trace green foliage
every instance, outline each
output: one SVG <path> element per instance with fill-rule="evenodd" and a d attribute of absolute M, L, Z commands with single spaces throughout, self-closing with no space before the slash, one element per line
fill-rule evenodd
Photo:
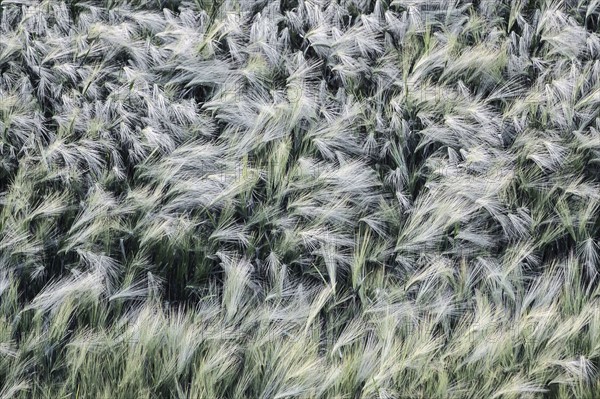
<path fill-rule="evenodd" d="M 598 269 L 600 258 L 600 46 L 598 1 L 486 1 L 462 2 L 415 0 L 218 0 L 44 1 L 4 0 L 0 2 L 0 398 L 596 398 L 600 389 L 600 329 Z"/>

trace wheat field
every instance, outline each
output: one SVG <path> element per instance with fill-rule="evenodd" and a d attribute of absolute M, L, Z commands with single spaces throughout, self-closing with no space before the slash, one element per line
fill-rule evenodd
<path fill-rule="evenodd" d="M 316 398 L 339 399 L 600 398 L 600 0 L 0 0 L 0 398 L 95 399 L 253 399 Z"/>

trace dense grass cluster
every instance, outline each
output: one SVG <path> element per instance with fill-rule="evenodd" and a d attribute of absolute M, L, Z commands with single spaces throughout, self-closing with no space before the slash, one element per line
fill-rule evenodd
<path fill-rule="evenodd" d="M 598 398 L 600 390 L 600 52 L 600 1 L 502 0 L 146 0 L 0 0 L 0 398 L 204 398 L 209 399 L 340 398 Z"/>

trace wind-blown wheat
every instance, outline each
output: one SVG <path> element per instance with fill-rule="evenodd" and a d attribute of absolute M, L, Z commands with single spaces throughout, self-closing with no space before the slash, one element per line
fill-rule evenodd
<path fill-rule="evenodd" d="M 600 287 L 598 279 L 600 256 L 600 1 L 565 0 L 440 1 L 386 0 L 110 0 L 1 0 L 0 5 L 0 398 L 596 398 L 600 389 Z"/>

